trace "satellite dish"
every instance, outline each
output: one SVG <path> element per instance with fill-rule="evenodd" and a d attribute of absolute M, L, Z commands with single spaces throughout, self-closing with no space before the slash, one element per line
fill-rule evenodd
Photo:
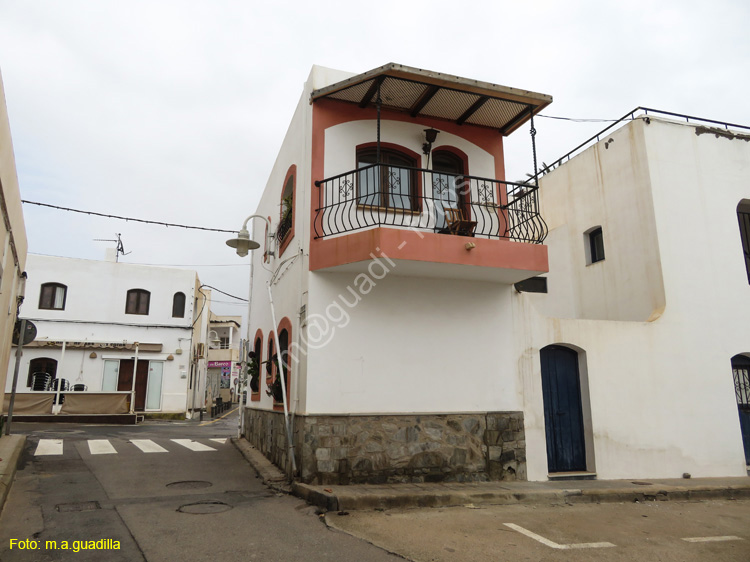
<path fill-rule="evenodd" d="M 26 345 L 34 340 L 37 335 L 37 329 L 33 322 L 26 320 L 24 333 L 22 339 L 20 334 L 21 328 L 22 320 L 17 320 L 13 329 L 12 342 L 15 345 L 19 345 L 19 341 L 23 339 L 22 345 Z"/>

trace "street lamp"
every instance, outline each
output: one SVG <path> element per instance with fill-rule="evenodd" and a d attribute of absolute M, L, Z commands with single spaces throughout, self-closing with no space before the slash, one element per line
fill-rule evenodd
<path fill-rule="evenodd" d="M 221 341 L 216 331 L 214 330 L 209 330 L 208 334 L 210 339 L 210 343 L 214 345 L 215 346 L 220 345 Z M 213 338 L 211 338 L 211 334 L 213 334 Z"/>
<path fill-rule="evenodd" d="M 226 241 L 227 246 L 234 248 L 240 257 L 246 257 L 249 251 L 260 248 L 260 244 L 251 239 L 247 227 L 248 223 L 251 219 L 258 218 L 266 223 L 268 239 L 267 250 L 270 256 L 274 255 L 272 246 L 273 236 L 270 220 L 263 216 L 258 214 L 248 216 L 243 223 L 237 237 Z M 284 370 L 281 366 L 284 362 L 283 357 L 279 364 L 281 371 L 282 400 L 288 444 L 293 473 L 296 473 L 296 466 L 287 399 L 286 383 L 284 375 Z M 270 332 L 278 348 L 279 342 L 273 297 L 271 289 L 271 281 L 273 275 L 266 284 L 269 299 L 272 323 Z M 251 258 L 250 267 L 250 283 L 248 301 L 247 328 L 247 347 L 249 349 L 251 339 L 250 324 L 252 305 L 253 273 L 253 262 Z M 247 348 L 242 357 L 242 373 L 246 376 L 247 362 Z M 244 413 L 241 417 L 240 423 L 244 424 Z M 240 427 L 239 432 L 243 432 Z"/>

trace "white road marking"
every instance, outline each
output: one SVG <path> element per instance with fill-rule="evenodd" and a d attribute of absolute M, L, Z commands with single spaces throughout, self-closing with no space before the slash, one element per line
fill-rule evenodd
<path fill-rule="evenodd" d="M 598 548 L 612 547 L 617 546 L 608 542 L 588 543 L 566 544 L 559 544 L 552 541 L 515 524 L 509 523 L 505 523 L 504 525 L 553 549 L 575 549 Z"/>
<path fill-rule="evenodd" d="M 211 438 L 210 440 L 217 443 L 221 444 L 225 444 L 227 440 L 227 438 Z"/>
<path fill-rule="evenodd" d="M 106 439 L 99 439 L 97 440 L 88 440 L 89 451 L 92 455 L 105 454 L 117 454 L 117 452 L 110 442 Z"/>
<path fill-rule="evenodd" d="M 149 439 L 131 439 L 130 442 L 137 447 L 144 453 L 164 453 L 168 452 L 166 449 Z"/>
<path fill-rule="evenodd" d="M 741 540 L 745 540 L 741 538 L 736 536 L 714 536 L 712 537 L 700 537 L 682 538 L 683 541 L 696 543 L 701 542 L 719 542 Z"/>
<path fill-rule="evenodd" d="M 217 451 L 213 448 L 198 442 L 196 442 L 190 439 L 172 439 L 170 440 L 189 449 L 193 451 Z"/>
<path fill-rule="evenodd" d="M 39 439 L 37 448 L 35 452 L 35 456 L 48 455 L 63 455 L 63 439 Z"/>

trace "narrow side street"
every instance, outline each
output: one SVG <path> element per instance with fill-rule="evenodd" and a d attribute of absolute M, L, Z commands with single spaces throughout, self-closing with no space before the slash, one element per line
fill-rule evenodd
<path fill-rule="evenodd" d="M 398 559 L 365 542 L 326 527 L 314 509 L 294 497 L 275 493 L 261 484 L 254 471 L 228 439 L 236 434 L 237 414 L 233 413 L 218 422 L 146 422 L 136 426 L 117 426 L 16 424 L 15 429 L 29 434 L 24 455 L 0 520 L 0 559 L 7 562 L 61 560 L 92 561 L 200 561 L 218 558 L 272 561 L 307 560 L 358 560 L 378 562 Z M 9 548 L 12 539 L 39 541 L 36 549 Z M 74 541 L 97 541 L 108 550 L 77 550 L 83 545 Z M 110 548 L 118 541 L 119 549 Z"/>

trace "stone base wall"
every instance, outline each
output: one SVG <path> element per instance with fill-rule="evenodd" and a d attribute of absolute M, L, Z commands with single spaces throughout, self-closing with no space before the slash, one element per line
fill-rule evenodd
<path fill-rule="evenodd" d="M 473 414 L 349 416 L 295 416 L 293 434 L 295 444 L 295 455 L 300 478 L 304 483 L 323 484 L 374 483 L 408 483 L 453 481 L 526 480 L 525 441 L 522 412 L 490 412 Z M 245 437 L 279 467 L 288 472 L 286 438 L 283 415 L 277 412 L 246 410 Z"/>

